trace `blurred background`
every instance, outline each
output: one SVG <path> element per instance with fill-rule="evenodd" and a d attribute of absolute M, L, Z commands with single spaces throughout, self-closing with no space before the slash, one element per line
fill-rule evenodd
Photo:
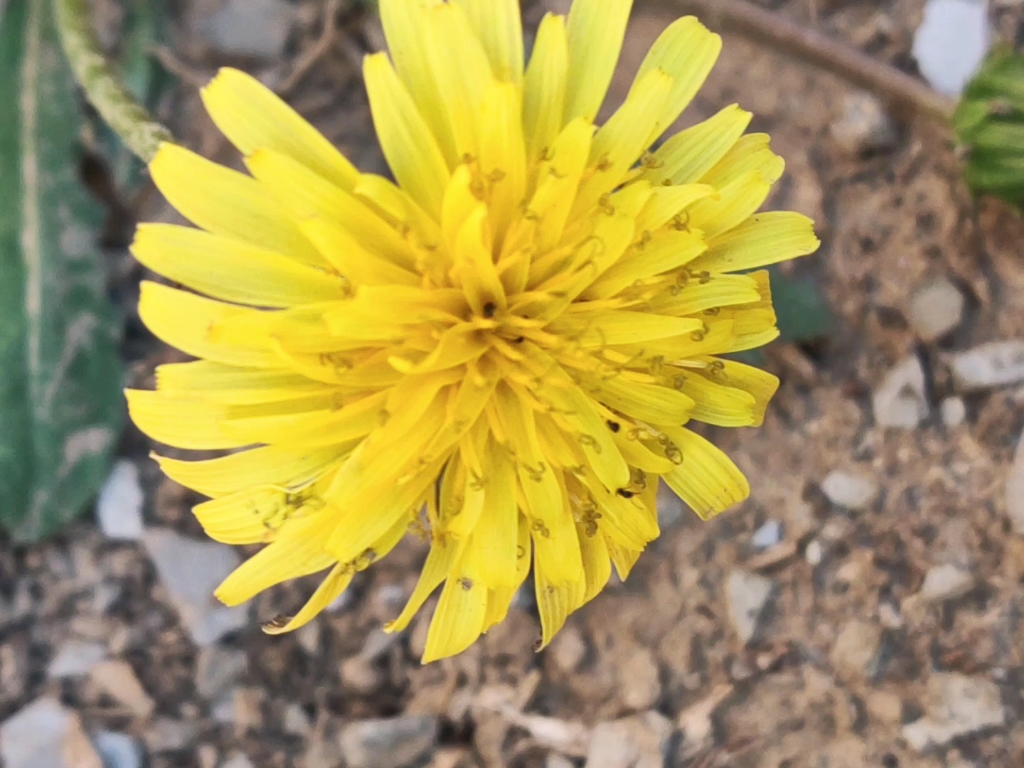
<path fill-rule="evenodd" d="M 914 115 L 774 46 L 728 31 L 720 63 L 679 125 L 694 124 L 734 101 L 755 113 L 752 130 L 769 132 L 788 169 L 768 204 L 813 216 L 824 244 L 817 255 L 776 270 L 776 301 L 784 334 L 759 360 L 784 381 L 763 428 L 714 433 L 752 482 L 750 501 L 705 525 L 668 497 L 661 508 L 663 534 L 632 572 L 575 615 L 549 648 L 534 654 L 539 628 L 529 591 L 520 595 L 508 619 L 461 657 L 421 667 L 430 605 L 404 635 L 382 634 L 415 585 L 425 547 L 412 538 L 364 574 L 328 612 L 294 635 L 267 637 L 258 623 L 298 606 L 313 586 L 303 582 L 278 586 L 242 609 L 218 608 L 211 591 L 248 552 L 207 541 L 189 510 L 200 499 L 161 475 L 146 455 L 155 447 L 122 418 L 121 386 L 150 387 L 155 365 L 186 359 L 149 336 L 137 317 L 138 282 L 145 274 L 126 251 L 136 221 L 179 221 L 132 159 L 77 94 L 37 0 L 6 0 L 0 6 L 0 220 L 0 268 L 25 270 L 42 282 L 42 368 L 9 352 L 33 319 L 16 280 L 0 279 L 0 459 L 5 533 L 0 533 L 0 764 L 5 768 L 492 768 L 979 768 L 1024 766 L 1024 454 L 1013 459 L 1024 423 L 1024 223 L 1012 204 L 971 193 L 962 174 L 967 155 L 946 125 Z M 375 140 L 361 77 L 361 58 L 385 46 L 373 4 L 351 0 L 92 0 L 97 34 L 130 88 L 191 148 L 223 164 L 242 165 L 202 111 L 197 91 L 223 64 L 245 68 L 281 94 L 365 171 L 387 173 Z M 805 0 L 758 0 L 760 8 L 913 75 L 955 99 L 992 45 L 1015 44 L 1024 10 L 1017 0 Z M 646 50 L 687 3 L 638 0 L 605 113 L 621 101 Z M 57 150 L 37 155 L 38 183 L 25 186 L 25 56 L 38 56 L 35 129 L 50 132 Z M 569 0 L 522 0 L 528 38 L 546 11 L 566 12 Z M 12 212 L 36 211 L 38 250 Z"/>

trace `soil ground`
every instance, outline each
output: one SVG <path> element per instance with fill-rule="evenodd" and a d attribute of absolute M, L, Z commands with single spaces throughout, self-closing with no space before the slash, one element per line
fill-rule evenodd
<path fill-rule="evenodd" d="M 260 633 L 259 622 L 300 603 L 309 583 L 284 585 L 256 599 L 247 625 L 221 639 L 217 650 L 246 663 L 218 692 L 207 691 L 211 650 L 197 650 L 142 546 L 108 542 L 92 522 L 83 522 L 56 541 L 24 550 L 0 544 L 0 670 L 0 723 L 40 696 L 55 695 L 90 728 L 139 736 L 152 768 L 212 768 L 245 754 L 254 766 L 326 768 L 342 764 L 338 734 L 360 719 L 421 715 L 438 717 L 437 735 L 422 760 L 434 768 L 584 765 L 590 739 L 654 741 L 667 766 L 754 768 L 954 768 L 1024 766 L 1024 539 L 1011 532 L 1002 489 L 1024 421 L 1022 392 L 995 388 L 966 396 L 966 420 L 951 428 L 940 418 L 940 402 L 953 391 L 946 355 L 995 339 L 1024 338 L 1024 223 L 998 202 L 974 202 L 960 180 L 952 140 L 932 124 L 899 123 L 897 141 L 878 152 L 850 154 L 831 134 L 849 90 L 844 82 L 728 34 L 721 62 L 683 121 L 693 123 L 734 101 L 751 110 L 788 166 L 770 207 L 796 209 L 815 217 L 824 246 L 793 270 L 816 278 L 837 316 L 836 331 L 826 343 L 807 348 L 779 345 L 767 352 L 767 365 L 784 380 L 763 429 L 715 433 L 751 480 L 751 500 L 706 525 L 685 513 L 666 527 L 625 584 L 616 584 L 574 616 L 552 648 L 533 653 L 539 627 L 528 599 L 514 607 L 508 620 L 462 657 L 425 667 L 418 663 L 426 622 L 385 645 L 377 632 L 415 584 L 423 547 L 411 539 L 356 581 L 347 600 L 302 633 L 275 639 Z M 283 55 L 269 61 L 226 55 L 202 31 L 218 0 L 179 0 L 165 56 L 180 82 L 163 108 L 183 142 L 223 162 L 235 162 L 202 113 L 195 87 L 226 62 L 245 66 L 279 89 L 363 169 L 383 172 L 357 67 L 362 54 L 383 44 L 373 14 L 347 1 L 337 4 L 338 33 L 323 39 L 323 1 L 297 2 Z M 794 0 L 770 3 L 780 12 L 907 69 L 912 31 L 922 18 L 920 0 Z M 105 645 L 110 658 L 126 661 L 154 706 L 133 707 L 87 677 L 53 680 L 48 665 L 68 636 Z M 188 508 L 197 500 L 162 477 L 146 458 L 150 443 L 129 427 L 120 452 L 142 471 L 146 524 L 202 539 Z M 910 354 L 921 359 L 926 376 L 929 416 L 914 429 L 885 429 L 875 422 L 871 396 L 891 369 Z M 924 343 L 908 321 L 910 296 L 938 276 L 950 279 L 967 299 L 962 320 L 940 343 Z M 144 333 L 131 308 L 140 271 L 118 250 L 110 251 L 129 318 L 125 352 L 134 385 L 145 385 L 157 364 L 177 357 Z M 675 14 L 639 0 L 610 102 L 621 99 L 644 51 Z M 913 745 L 907 724 L 970 719 L 993 692 L 1003 715 L 931 749 Z M 744 645 L 730 616 L 730 591 L 760 583 L 751 574 L 770 580 L 771 592 L 753 638 Z M 858 511 L 844 510 L 827 499 L 821 483 L 832 470 L 851 471 L 877 485 L 877 495 Z M 927 571 L 943 564 L 969 574 L 969 585 L 949 599 L 929 602 L 919 595 Z M 143 194 L 128 207 L 143 221 L 173 218 L 158 196 Z M 766 549 L 756 547 L 752 534 L 772 521 L 781 524 L 781 538 Z M 595 752 L 590 766 L 661 766 L 661 757 L 602 762 Z M 545 6 L 530 2 L 523 11 L 535 26 Z M 975 684 L 942 699 L 949 680 Z M 96 5 L 111 16 L 116 41 L 116 2 Z M 304 61 L 313 62 L 305 77 L 288 79 Z M 270 2 L 252 3 L 253 24 Z"/>

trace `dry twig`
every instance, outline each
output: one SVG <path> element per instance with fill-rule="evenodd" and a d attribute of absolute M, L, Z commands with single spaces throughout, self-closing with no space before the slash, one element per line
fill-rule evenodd
<path fill-rule="evenodd" d="M 862 88 L 872 91 L 898 109 L 908 110 L 944 122 L 948 121 L 956 105 L 955 101 L 936 92 L 921 81 L 887 64 L 878 61 L 815 30 L 802 27 L 772 12 L 760 8 L 745 0 L 658 0 L 663 4 L 699 13 L 714 26 L 732 29 L 755 41 L 768 44 L 781 52 L 831 72 Z"/>
<path fill-rule="evenodd" d="M 337 16 L 342 4 L 342 0 L 327 0 L 324 11 L 323 30 L 318 40 L 303 53 L 288 76 L 275 91 L 280 95 L 284 96 L 291 92 L 301 81 L 321 58 L 330 50 L 338 35 Z"/>

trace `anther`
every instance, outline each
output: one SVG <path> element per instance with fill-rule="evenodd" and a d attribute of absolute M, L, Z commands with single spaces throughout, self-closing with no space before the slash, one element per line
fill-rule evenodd
<path fill-rule="evenodd" d="M 487 302 L 483 307 L 483 316 L 487 319 L 493 318 L 497 310 L 497 306 L 492 302 Z"/>
<path fill-rule="evenodd" d="M 619 423 L 612 420 L 607 420 L 606 423 L 608 427 L 613 433 L 618 433 L 622 427 Z"/>

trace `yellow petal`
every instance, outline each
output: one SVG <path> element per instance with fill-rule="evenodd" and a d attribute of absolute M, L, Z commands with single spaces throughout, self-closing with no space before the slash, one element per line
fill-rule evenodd
<path fill-rule="evenodd" d="M 274 192 L 282 207 L 289 212 L 299 225 L 307 219 L 320 219 L 329 221 L 349 234 L 351 239 L 359 242 L 361 249 L 372 253 L 375 259 L 388 261 L 402 268 L 412 268 L 415 263 L 415 254 L 398 231 L 356 196 L 325 180 L 287 155 L 269 150 L 259 149 L 246 159 L 247 166 L 254 177 Z M 327 263 L 350 266 L 353 260 L 324 249 L 319 243 L 315 243 Z"/>
<path fill-rule="evenodd" d="M 759 295 L 757 284 L 753 278 L 747 275 L 710 274 L 704 279 L 688 280 L 686 285 L 682 287 L 675 285 L 675 290 L 668 291 L 654 299 L 650 305 L 652 311 L 679 316 L 692 315 L 712 309 L 752 303 L 758 301 Z"/>
<path fill-rule="evenodd" d="M 366 56 L 364 63 L 364 75 L 377 135 L 388 163 L 398 182 L 428 214 L 438 220 L 445 188 L 450 178 L 448 167 L 435 139 L 408 92 L 383 54 Z"/>
<path fill-rule="evenodd" d="M 643 507 L 642 501 L 635 496 L 628 499 L 609 489 L 591 473 L 587 473 L 585 480 L 585 487 L 594 501 L 600 514 L 599 528 L 609 539 L 629 548 L 641 550 L 659 535 L 657 521 Z M 629 486 L 629 481 L 615 487 L 617 490 Z"/>
<path fill-rule="evenodd" d="M 305 485 L 321 475 L 338 462 L 339 458 L 337 451 L 330 449 L 299 451 L 280 446 L 264 446 L 218 458 L 198 461 L 185 461 L 156 455 L 152 456 L 168 477 L 184 486 L 211 497 L 225 496 L 253 485 L 265 484 L 288 487 Z"/>
<path fill-rule="evenodd" d="M 509 223 L 518 212 L 525 196 L 527 181 L 527 163 L 521 117 L 522 109 L 519 87 L 509 82 L 490 82 L 484 90 L 482 107 L 479 112 L 480 131 L 479 144 L 480 169 L 490 183 L 489 215 L 496 242 L 502 242 Z M 486 0 L 498 4 L 505 0 Z"/>
<path fill-rule="evenodd" d="M 148 167 L 154 182 L 172 206 L 195 225 L 212 233 L 238 239 L 308 264 L 325 265 L 323 258 L 303 236 L 289 219 L 269 190 L 250 177 L 214 163 L 174 144 L 164 143 Z"/>
<path fill-rule="evenodd" d="M 608 551 L 620 580 L 625 581 L 638 560 L 642 552 L 641 550 L 633 549 L 610 540 L 606 540 Z"/>
<path fill-rule="evenodd" d="M 548 327 L 551 331 L 575 340 L 584 348 L 602 348 L 608 346 L 639 343 L 684 335 L 700 330 L 703 324 L 701 320 L 694 318 L 683 318 L 623 310 L 587 311 L 585 303 L 579 312 L 566 313 Z"/>
<path fill-rule="evenodd" d="M 474 643 L 482 633 L 487 609 L 488 589 L 483 583 L 460 575 L 456 572 L 448 577 L 436 610 L 429 627 L 422 662 L 426 663 L 458 654 Z"/>
<path fill-rule="evenodd" d="M 516 586 L 519 515 L 516 503 L 515 488 L 515 476 L 512 463 L 505 450 L 492 441 L 489 452 L 490 472 L 485 485 L 485 500 L 482 512 L 472 533 L 463 562 L 464 573 L 470 578 L 481 581 L 491 589 Z"/>
<path fill-rule="evenodd" d="M 771 190 L 771 185 L 758 170 L 753 170 L 736 179 L 720 189 L 718 198 L 700 201 L 688 212 L 690 225 L 701 231 L 705 239 L 710 241 L 744 222 L 760 208 Z"/>
<path fill-rule="evenodd" d="M 583 604 L 587 589 L 585 580 L 562 584 L 550 582 L 544 569 L 537 566 L 534 575 L 536 597 L 542 630 L 542 638 L 539 650 L 549 644 L 555 635 L 564 625 L 566 620 L 571 613 Z"/>
<path fill-rule="evenodd" d="M 126 390 L 129 413 L 133 422 L 144 434 L 161 443 L 191 450 L 216 450 L 242 447 L 248 443 L 225 434 L 221 425 L 228 412 L 228 407 L 217 403 L 171 396 L 158 392 L 139 390 Z"/>
<path fill-rule="evenodd" d="M 593 126 L 581 119 L 568 124 L 558 135 L 548 155 L 549 159 L 540 164 L 536 191 L 528 206 L 527 216 L 538 221 L 536 236 L 539 252 L 545 252 L 555 246 L 562 237 L 589 154 L 590 143 L 593 135 Z M 531 277 L 536 277 L 535 272 L 531 269 Z"/>
<path fill-rule="evenodd" d="M 564 17 L 550 14 L 545 15 L 539 27 L 525 78 L 523 101 L 523 133 L 526 139 L 528 158 L 532 163 L 540 158 L 543 152 L 551 147 L 562 128 L 568 66 L 568 46 Z"/>
<path fill-rule="evenodd" d="M 201 92 L 202 101 L 215 124 L 243 155 L 249 155 L 261 147 L 284 153 L 344 189 L 351 189 L 359 175 L 352 164 L 322 135 L 297 113 L 255 78 L 236 69 L 224 68 Z"/>
<path fill-rule="evenodd" d="M 658 124 L 662 130 L 674 122 L 697 93 L 714 66 L 722 47 L 721 38 L 708 30 L 693 16 L 679 19 L 670 25 L 656 40 L 642 63 L 633 85 L 634 89 L 649 71 L 659 69 L 674 78 L 672 89 L 665 102 L 663 112 Z M 659 131 L 648 136 L 648 145 L 660 135 Z"/>
<path fill-rule="evenodd" d="M 388 48 L 396 70 L 415 102 L 422 117 L 434 137 L 449 166 L 454 167 L 459 161 L 450 124 L 443 107 L 440 89 L 427 54 L 428 40 L 424 34 L 427 24 L 428 9 L 440 4 L 441 0 L 382 0 L 379 4 L 379 10 Z"/>
<path fill-rule="evenodd" d="M 190 355 L 229 365 L 263 368 L 279 368 L 283 363 L 264 339 L 250 338 L 241 343 L 222 343 L 210 338 L 210 327 L 227 319 L 262 314 L 254 310 L 235 306 L 204 298 L 157 283 L 142 281 L 139 311 L 141 319 L 153 334 L 162 341 Z"/>
<path fill-rule="evenodd" d="M 324 508 L 324 502 L 318 491 L 324 490 L 320 483 L 292 491 L 287 488 L 262 485 L 249 487 L 232 494 L 202 503 L 193 508 L 193 512 L 208 536 L 217 541 L 228 544 L 245 544 L 266 543 L 274 540 L 281 529 L 291 518 L 314 513 Z"/>
<path fill-rule="evenodd" d="M 333 445 L 338 446 L 365 436 L 383 423 L 387 415 L 384 405 L 390 392 L 384 391 L 349 402 L 339 409 L 311 409 L 303 412 L 232 418 L 225 419 L 220 427 L 224 434 L 252 443 L 287 444 L 298 450 L 306 450 Z"/>
<path fill-rule="evenodd" d="M 611 561 L 608 553 L 608 549 L 604 536 L 600 533 L 597 525 L 590 527 L 584 524 L 577 524 L 578 534 L 584 565 L 586 577 L 586 586 L 582 601 L 583 605 L 588 602 L 601 592 L 606 585 L 611 575 Z"/>
<path fill-rule="evenodd" d="M 744 223 L 712 242 L 707 253 L 695 260 L 690 266 L 693 271 L 705 270 L 727 272 L 746 270 L 776 263 L 812 253 L 819 247 L 820 242 L 814 233 L 813 222 L 810 218 L 794 212 L 779 211 L 756 214 Z"/>
<path fill-rule="evenodd" d="M 692 508 L 702 520 L 706 520 L 748 497 L 750 490 L 747 480 L 727 455 L 711 443 L 686 428 L 666 429 L 665 432 L 682 454 L 682 461 L 673 472 L 664 475 L 664 480 L 680 498 Z"/>
<path fill-rule="evenodd" d="M 785 163 L 783 159 L 770 150 L 770 136 L 762 133 L 744 135 L 738 140 L 713 167 L 704 174 L 700 181 L 720 189 L 752 171 L 759 171 L 768 184 L 773 184 L 781 178 L 785 168 Z"/>
<path fill-rule="evenodd" d="M 522 80 L 524 59 L 521 17 L 518 0 L 455 0 L 464 10 L 489 59 L 494 76 L 500 80 L 517 84 Z"/>
<path fill-rule="evenodd" d="M 779 387 L 779 379 L 772 374 L 755 367 L 735 361 L 716 358 L 706 358 L 709 367 L 700 373 L 720 384 L 742 390 L 751 394 L 756 402 L 753 411 L 754 419 L 752 426 L 761 426 L 769 402 Z"/>
<path fill-rule="evenodd" d="M 569 49 L 569 61 L 564 122 L 568 123 L 579 116 L 593 123 L 603 102 L 612 78 L 620 53 L 633 0 L 574 0 L 568 17 L 567 34 Z"/>
<path fill-rule="evenodd" d="M 265 625 L 263 629 L 267 634 L 276 635 L 296 630 L 305 625 L 330 605 L 344 592 L 351 580 L 354 573 L 363 570 L 389 553 L 405 535 L 407 529 L 406 522 L 402 521 L 395 526 L 370 549 L 354 562 L 337 564 L 297 614 L 284 624 L 275 621 Z"/>
<path fill-rule="evenodd" d="M 677 377 L 681 384 L 681 391 L 694 400 L 694 406 L 690 414 L 693 419 L 717 426 L 728 427 L 754 426 L 758 420 L 755 397 L 746 391 L 717 383 L 699 374 L 688 372 L 678 372 Z"/>
<path fill-rule="evenodd" d="M 219 299 L 242 304 L 267 307 L 282 307 L 341 298 L 344 294 L 346 284 L 339 277 L 303 265 L 292 259 L 234 238 L 215 235 L 196 229 L 165 224 L 140 224 L 130 251 L 145 266 L 185 286 Z"/>
<path fill-rule="evenodd" d="M 196 361 L 188 363 L 168 364 L 158 366 L 155 371 L 158 390 L 180 396 L 191 396 L 228 405 L 237 404 L 255 404 L 328 393 L 332 390 L 321 383 L 282 369 L 248 369 L 207 361 Z"/>
<path fill-rule="evenodd" d="M 347 589 L 354 575 L 354 570 L 351 566 L 339 563 L 335 565 L 297 614 L 283 623 L 273 622 L 265 624 L 262 628 L 265 633 L 271 635 L 278 635 L 293 631 L 300 628 L 311 621 L 322 611 L 329 606 Z"/>
<path fill-rule="evenodd" d="M 215 591 L 216 598 L 228 606 L 240 605 L 266 589 L 277 584 L 321 571 L 335 564 L 338 560 L 322 549 L 325 522 L 320 515 L 296 521 L 282 532 L 275 541 L 247 560 L 227 577 Z"/>
<path fill-rule="evenodd" d="M 645 165 L 646 170 L 640 174 L 640 178 L 646 179 L 655 187 L 667 181 L 673 184 L 688 184 L 697 182 L 724 157 L 742 135 L 752 118 L 752 114 L 741 109 L 736 105 L 731 105 L 707 120 L 683 131 L 668 139 L 653 155 Z"/>
<path fill-rule="evenodd" d="M 689 263 L 706 251 L 707 247 L 702 236 L 686 231 L 665 230 L 653 236 L 649 242 L 634 247 L 587 289 L 582 296 L 586 298 L 599 299 L 614 296 L 639 280 L 677 269 Z"/>
<path fill-rule="evenodd" d="M 593 175 L 583 183 L 573 210 L 574 215 L 582 215 L 594 207 L 602 195 L 610 192 L 621 183 L 625 174 L 650 144 L 650 137 L 661 133 L 667 126 L 661 122 L 664 114 L 665 102 L 673 88 L 673 78 L 656 68 L 648 72 L 635 86 L 623 104 L 607 122 L 596 133 L 591 150 L 590 163 L 593 167 Z"/>
<path fill-rule="evenodd" d="M 717 191 L 713 186 L 706 184 L 683 184 L 675 186 L 659 186 L 651 188 L 651 198 L 637 218 L 637 232 L 653 232 L 679 216 L 697 201 L 716 195 Z"/>
<path fill-rule="evenodd" d="M 462 551 L 462 546 L 453 539 L 442 538 L 433 540 L 425 563 L 416 586 L 401 614 L 394 620 L 386 624 L 384 628 L 385 632 L 397 632 L 405 629 L 430 595 L 450 574 Z"/>
<path fill-rule="evenodd" d="M 362 241 L 338 223 L 335 218 L 317 217 L 304 220 L 299 223 L 300 229 L 341 274 L 354 285 L 418 285 L 421 281 L 420 277 L 388 260 L 378 257 L 379 250 L 373 251 L 363 246 L 366 241 Z"/>
<path fill-rule="evenodd" d="M 653 425 L 681 425 L 689 419 L 695 404 L 689 393 L 654 384 L 632 381 L 621 375 L 604 381 L 595 379 L 589 382 L 594 389 L 594 396 L 607 406 L 628 416 Z"/>

